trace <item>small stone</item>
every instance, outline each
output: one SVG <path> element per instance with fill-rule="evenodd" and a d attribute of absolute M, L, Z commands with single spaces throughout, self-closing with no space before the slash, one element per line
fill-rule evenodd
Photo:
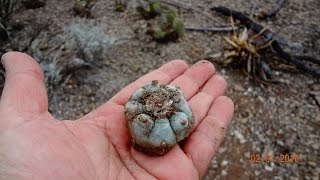
<path fill-rule="evenodd" d="M 254 171 L 254 172 L 256 176 L 260 175 L 260 172 L 257 170 Z"/>
<path fill-rule="evenodd" d="M 221 147 L 221 149 L 220 147 L 218 151 L 219 153 L 220 154 L 224 153 L 227 149 L 228 148 Z"/>
<path fill-rule="evenodd" d="M 221 173 L 222 176 L 226 176 L 227 175 L 227 171 L 226 170 L 222 170 Z"/>
<path fill-rule="evenodd" d="M 241 118 L 240 121 L 242 124 L 246 124 L 248 122 L 249 118 Z"/>
<path fill-rule="evenodd" d="M 166 148 L 166 143 L 165 142 L 161 142 L 161 147 Z"/>
<path fill-rule="evenodd" d="M 247 152 L 243 155 L 247 158 L 250 158 L 250 152 Z"/>
<path fill-rule="evenodd" d="M 318 150 L 320 146 L 320 143 L 312 143 L 311 146 L 313 149 Z"/>
<path fill-rule="evenodd" d="M 260 142 L 265 142 L 265 139 L 263 135 L 262 134 L 258 134 L 257 136 Z"/>
<path fill-rule="evenodd" d="M 285 146 L 284 142 L 280 140 L 276 140 L 277 144 L 279 144 L 279 145 L 284 147 Z"/>
<path fill-rule="evenodd" d="M 273 104 L 275 104 L 276 100 L 276 98 L 274 97 L 269 97 L 270 102 Z"/>
<path fill-rule="evenodd" d="M 316 167 L 317 165 L 317 163 L 313 161 L 308 161 L 308 165 L 313 166 L 311 167 Z"/>
<path fill-rule="evenodd" d="M 243 86 L 238 84 L 235 84 L 234 87 L 235 91 L 243 92 L 244 90 Z"/>
<path fill-rule="evenodd" d="M 224 160 L 223 160 L 221 164 L 221 166 L 226 166 L 228 163 L 228 161 Z"/>
<path fill-rule="evenodd" d="M 271 171 L 269 172 L 273 171 L 273 168 L 271 166 L 267 166 L 266 164 L 265 169 L 267 171 Z"/>
<path fill-rule="evenodd" d="M 258 100 L 262 103 L 264 103 L 265 99 L 261 96 L 258 96 Z"/>
<path fill-rule="evenodd" d="M 137 72 L 141 69 L 140 68 L 137 64 L 132 64 L 130 67 L 131 70 L 136 73 Z"/>
<path fill-rule="evenodd" d="M 246 140 L 242 134 L 236 130 L 234 132 L 235 136 L 239 139 L 240 143 L 242 144 L 246 142 Z"/>

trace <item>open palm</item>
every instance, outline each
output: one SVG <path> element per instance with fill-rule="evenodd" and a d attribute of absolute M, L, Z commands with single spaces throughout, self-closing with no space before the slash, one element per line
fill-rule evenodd
<path fill-rule="evenodd" d="M 123 89 L 106 103 L 94 111 L 76 121 L 59 121 L 53 118 L 48 111 L 48 102 L 43 73 L 38 64 L 30 57 L 22 53 L 12 52 L 5 54 L 2 58 L 2 62 L 6 70 L 6 83 L 0 101 L 0 179 L 145 179 L 198 179 L 203 176 L 209 163 L 223 139 L 227 127 L 232 117 L 233 111 L 233 103 L 228 97 L 222 96 L 226 88 L 226 82 L 222 77 L 214 74 L 215 70 L 212 64 L 206 61 L 201 61 L 189 68 L 185 62 L 180 60 L 172 61 L 140 78 Z M 175 145 L 165 156 L 148 156 L 136 150 L 131 147 L 123 109 L 131 94 L 137 89 L 153 79 L 165 84 L 173 84 L 181 87 L 195 116 L 195 124 L 190 135 L 181 146 Z"/>

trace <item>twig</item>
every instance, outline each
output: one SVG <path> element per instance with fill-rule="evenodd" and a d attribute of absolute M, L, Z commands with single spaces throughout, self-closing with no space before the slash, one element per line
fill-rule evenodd
<path fill-rule="evenodd" d="M 154 1 L 163 3 L 177 7 L 187 10 L 193 11 L 203 15 L 209 19 L 216 22 L 216 19 L 210 15 L 211 14 L 205 12 L 202 10 L 188 6 L 182 3 L 172 1 L 168 0 L 154 0 Z"/>
<path fill-rule="evenodd" d="M 6 29 L 2 24 L 0 21 L 0 40 L 5 41 L 9 39 L 9 35 Z"/>
<path fill-rule="evenodd" d="M 64 43 L 62 43 L 60 44 L 55 46 L 51 48 L 46 52 L 45 51 L 44 55 L 47 56 L 53 52 L 54 51 L 60 48 Z"/>
<path fill-rule="evenodd" d="M 249 29 L 250 29 L 257 33 L 261 32 L 264 28 L 262 25 L 255 23 L 252 19 L 240 12 L 232 10 L 228 8 L 220 6 L 221 7 L 214 7 L 210 9 L 212 10 L 222 14 L 223 15 L 228 16 L 232 16 L 233 18 L 238 20 Z M 266 29 L 262 34 L 263 37 L 268 41 L 272 39 L 274 36 L 276 34 L 268 29 Z"/>
<path fill-rule="evenodd" d="M 272 37 L 276 34 L 267 29 L 262 34 L 263 37 L 268 41 L 272 39 L 274 39 L 274 40 L 271 44 L 271 45 L 273 49 L 279 57 L 287 61 L 292 63 L 298 68 L 302 70 L 308 71 L 317 76 L 320 76 L 320 68 L 314 66 L 318 66 L 314 63 L 315 60 L 310 61 L 310 59 L 315 59 L 313 58 L 307 58 L 301 59 L 301 57 L 297 56 L 292 56 L 288 53 L 283 50 L 276 39 Z M 214 7 L 210 9 L 212 10 L 222 14 L 223 15 L 227 16 L 231 16 L 235 19 L 239 20 L 242 24 L 256 33 L 260 32 L 264 29 L 263 26 L 255 22 L 247 16 L 240 12 L 232 10 L 228 8 L 224 7 Z M 320 60 L 316 60 L 317 63 Z"/>
<path fill-rule="evenodd" d="M 31 37 L 31 40 L 30 38 L 29 42 L 24 49 L 20 50 L 23 52 L 27 51 L 32 44 L 35 39 L 39 36 L 41 32 L 49 27 L 53 22 L 54 21 L 49 20 L 49 21 L 39 28 L 35 30 L 35 31 Z"/>
<path fill-rule="evenodd" d="M 201 31 L 206 31 L 221 32 L 228 32 L 239 29 L 237 27 L 234 29 L 231 27 L 202 27 L 192 26 L 188 26 L 184 28 L 188 30 Z"/>

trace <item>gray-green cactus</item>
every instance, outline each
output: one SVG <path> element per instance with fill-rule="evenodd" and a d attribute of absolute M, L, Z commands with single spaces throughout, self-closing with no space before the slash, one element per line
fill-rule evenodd
<path fill-rule="evenodd" d="M 181 141 L 188 136 L 194 123 L 194 116 L 185 99 L 183 93 L 180 88 L 172 85 L 162 85 L 158 83 L 159 82 L 155 80 L 149 83 L 135 91 L 125 106 L 125 113 L 127 124 L 130 134 L 132 143 L 135 148 L 152 155 L 163 155 L 169 151 L 175 144 Z"/>

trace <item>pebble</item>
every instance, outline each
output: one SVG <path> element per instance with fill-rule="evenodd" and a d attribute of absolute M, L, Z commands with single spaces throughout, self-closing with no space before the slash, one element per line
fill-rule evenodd
<path fill-rule="evenodd" d="M 246 142 L 246 140 L 242 134 L 236 130 L 234 132 L 235 136 L 239 139 L 241 145 L 242 144 Z"/>
<path fill-rule="evenodd" d="M 222 147 L 218 150 L 219 152 L 219 154 L 221 154 L 225 152 L 226 152 L 227 148 L 223 147 Z"/>
<path fill-rule="evenodd" d="M 313 143 L 312 142 L 311 146 L 313 149 L 318 150 L 320 146 L 320 143 L 315 143 L 317 142 Z"/>
<path fill-rule="evenodd" d="M 308 161 L 308 165 L 313 166 L 311 167 L 316 167 L 317 163 L 313 161 Z"/>
<path fill-rule="evenodd" d="M 254 173 L 256 176 L 260 175 L 260 172 L 256 170 L 255 169 Z"/>
<path fill-rule="evenodd" d="M 271 103 L 275 104 L 276 100 L 276 98 L 274 97 L 269 97 L 269 99 Z"/>
<path fill-rule="evenodd" d="M 267 171 L 273 171 L 273 168 L 271 166 L 267 166 L 266 164 L 265 169 Z"/>
<path fill-rule="evenodd" d="M 243 92 L 244 90 L 243 86 L 238 84 L 235 84 L 234 87 L 235 91 Z"/>
<path fill-rule="evenodd" d="M 226 166 L 228 163 L 228 161 L 224 160 L 223 160 L 221 164 L 221 166 Z"/>
<path fill-rule="evenodd" d="M 250 158 L 250 152 L 247 152 L 243 155 L 247 158 Z"/>
<path fill-rule="evenodd" d="M 226 176 L 227 175 L 227 171 L 226 170 L 222 170 L 221 173 L 222 176 Z"/>
<path fill-rule="evenodd" d="M 276 140 L 277 144 L 279 144 L 281 146 L 285 146 L 285 143 L 284 142 L 280 140 Z"/>
<path fill-rule="evenodd" d="M 259 134 L 257 135 L 260 142 L 265 142 L 265 139 L 263 135 L 261 134 Z"/>
<path fill-rule="evenodd" d="M 258 100 L 262 103 L 264 103 L 265 99 L 261 96 L 258 96 Z"/>

